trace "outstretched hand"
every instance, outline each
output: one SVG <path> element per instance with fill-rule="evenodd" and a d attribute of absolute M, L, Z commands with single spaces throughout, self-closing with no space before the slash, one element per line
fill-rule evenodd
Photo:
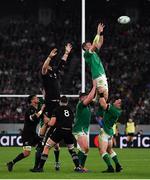
<path fill-rule="evenodd" d="M 67 45 L 65 47 L 65 53 L 69 54 L 71 52 L 72 48 L 72 47 L 71 43 L 67 43 Z"/>
<path fill-rule="evenodd" d="M 99 33 L 103 32 L 103 30 L 105 26 L 103 23 L 99 23 L 97 29 L 97 34 L 101 34 Z"/>
<path fill-rule="evenodd" d="M 56 56 L 57 52 L 57 49 L 55 48 L 50 52 L 49 57 L 51 58 L 55 56 Z"/>

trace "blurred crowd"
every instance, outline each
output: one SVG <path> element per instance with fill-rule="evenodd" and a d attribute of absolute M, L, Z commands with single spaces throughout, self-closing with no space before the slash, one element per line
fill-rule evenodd
<path fill-rule="evenodd" d="M 81 34 L 79 17 L 72 16 L 56 23 L 53 21 L 46 26 L 40 24 L 34 20 L 25 20 L 19 19 L 3 21 L 0 22 L 0 94 L 41 94 L 40 90 L 42 86 L 40 72 L 42 64 L 53 47 L 58 47 L 58 56 L 54 65 L 57 65 L 62 55 L 66 43 L 70 41 L 73 45 L 73 51 L 70 57 L 63 77 L 60 77 L 61 93 L 64 94 L 78 94 L 81 89 Z M 104 36 L 104 44 L 100 52 L 100 56 L 104 64 L 109 83 L 110 95 L 110 100 L 112 101 L 116 98 L 123 98 L 123 114 L 119 122 L 125 123 L 128 118 L 132 118 L 139 124 L 150 124 L 150 80 L 149 76 L 150 62 L 150 23 L 145 25 L 141 24 L 134 24 L 123 26 L 116 23 L 106 25 Z M 24 119 L 24 112 L 26 108 L 26 98 L 0 98 L 0 122 L 22 122 Z M 93 20 L 89 18 L 87 25 L 87 37 L 92 40 L 96 32 L 96 26 L 92 24 Z M 86 90 L 91 89 L 91 78 L 88 69 L 86 69 Z M 75 111 L 76 99 L 71 99 L 71 105 Z M 94 120 L 95 112 L 93 108 L 93 118 L 92 123 L 96 123 Z"/>

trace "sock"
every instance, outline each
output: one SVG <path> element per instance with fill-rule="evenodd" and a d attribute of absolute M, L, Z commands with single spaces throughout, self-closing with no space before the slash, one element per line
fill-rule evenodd
<path fill-rule="evenodd" d="M 115 165 L 119 164 L 118 157 L 117 159 L 117 154 L 114 152 L 110 155 L 111 157 L 115 163 Z"/>
<path fill-rule="evenodd" d="M 79 167 L 79 159 L 77 154 L 74 149 L 70 149 L 69 152 L 72 157 L 72 159 L 75 165 L 75 167 Z"/>
<path fill-rule="evenodd" d="M 12 161 L 13 163 L 14 164 L 19 161 L 25 158 L 24 154 L 22 153 L 21 153 Z"/>
<path fill-rule="evenodd" d="M 108 153 L 104 153 L 103 155 L 102 153 L 102 157 L 105 162 L 106 163 L 108 167 L 112 166 L 110 160 Z"/>
<path fill-rule="evenodd" d="M 87 156 L 87 155 L 81 151 L 78 152 L 79 162 L 82 167 L 86 166 L 85 165 L 85 163 Z"/>
<path fill-rule="evenodd" d="M 46 154 L 42 154 L 39 166 L 40 170 L 41 168 L 42 170 L 45 163 L 48 158 L 48 155 Z"/>
<path fill-rule="evenodd" d="M 36 148 L 35 157 L 35 162 L 34 167 L 35 169 L 38 168 L 40 162 L 43 149 L 43 147 L 38 147 Z"/>
<path fill-rule="evenodd" d="M 59 149 L 54 149 L 55 161 L 55 162 L 59 162 L 59 153 L 60 153 Z"/>

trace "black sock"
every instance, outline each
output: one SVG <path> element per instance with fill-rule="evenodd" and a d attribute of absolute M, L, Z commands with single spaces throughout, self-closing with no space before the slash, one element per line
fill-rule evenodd
<path fill-rule="evenodd" d="M 42 153 L 43 151 L 43 147 L 38 147 L 36 148 L 35 157 L 35 161 L 34 168 L 38 168 L 41 158 Z"/>
<path fill-rule="evenodd" d="M 41 168 L 42 170 L 45 163 L 48 158 L 48 155 L 46 154 L 42 154 L 39 166 L 40 170 Z"/>
<path fill-rule="evenodd" d="M 70 155 L 71 153 L 72 159 L 76 167 L 79 167 L 79 159 L 77 154 L 74 149 L 70 149 L 72 150 L 69 150 Z"/>
<path fill-rule="evenodd" d="M 59 149 L 54 149 L 55 161 L 55 162 L 59 162 L 59 153 L 60 153 Z"/>
<path fill-rule="evenodd" d="M 19 161 L 25 158 L 24 154 L 22 153 L 21 153 L 12 161 L 13 163 L 14 164 Z"/>

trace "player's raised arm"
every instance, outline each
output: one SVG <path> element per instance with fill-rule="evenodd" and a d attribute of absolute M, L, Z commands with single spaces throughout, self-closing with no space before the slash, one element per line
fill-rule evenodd
<path fill-rule="evenodd" d="M 46 60 L 45 61 L 42 67 L 42 73 L 43 75 L 46 74 L 49 66 L 49 64 L 52 59 L 57 53 L 57 49 L 55 47 L 50 53 Z"/>
<path fill-rule="evenodd" d="M 52 117 L 48 123 L 48 126 L 54 126 L 56 122 L 56 117 Z"/>
<path fill-rule="evenodd" d="M 97 81 L 93 80 L 93 86 L 90 92 L 86 98 L 83 102 L 84 105 L 88 105 L 93 99 L 95 95 L 96 89 L 96 82 Z"/>
<path fill-rule="evenodd" d="M 66 43 L 68 44 L 65 46 L 65 51 L 58 66 L 56 72 L 62 71 L 67 60 L 70 53 L 72 49 L 72 45 L 70 43 Z"/>
<path fill-rule="evenodd" d="M 68 55 L 69 55 L 72 49 L 72 45 L 70 43 L 67 43 L 66 47 L 65 45 L 65 52 L 62 58 L 62 60 L 66 61 L 68 59 Z"/>
<path fill-rule="evenodd" d="M 30 120 L 34 121 L 35 119 L 40 117 L 43 112 L 45 108 L 45 104 L 43 104 L 39 112 L 35 113 L 30 115 Z"/>
<path fill-rule="evenodd" d="M 92 46 L 90 50 L 93 51 L 97 48 L 98 49 L 100 49 L 103 43 L 103 31 L 104 27 L 105 27 L 103 23 L 99 23 L 97 29 L 97 34 L 94 39 L 93 42 Z"/>
<path fill-rule="evenodd" d="M 108 106 L 108 105 L 104 97 L 103 93 L 100 93 L 100 97 L 99 102 L 103 109 L 106 110 Z"/>

